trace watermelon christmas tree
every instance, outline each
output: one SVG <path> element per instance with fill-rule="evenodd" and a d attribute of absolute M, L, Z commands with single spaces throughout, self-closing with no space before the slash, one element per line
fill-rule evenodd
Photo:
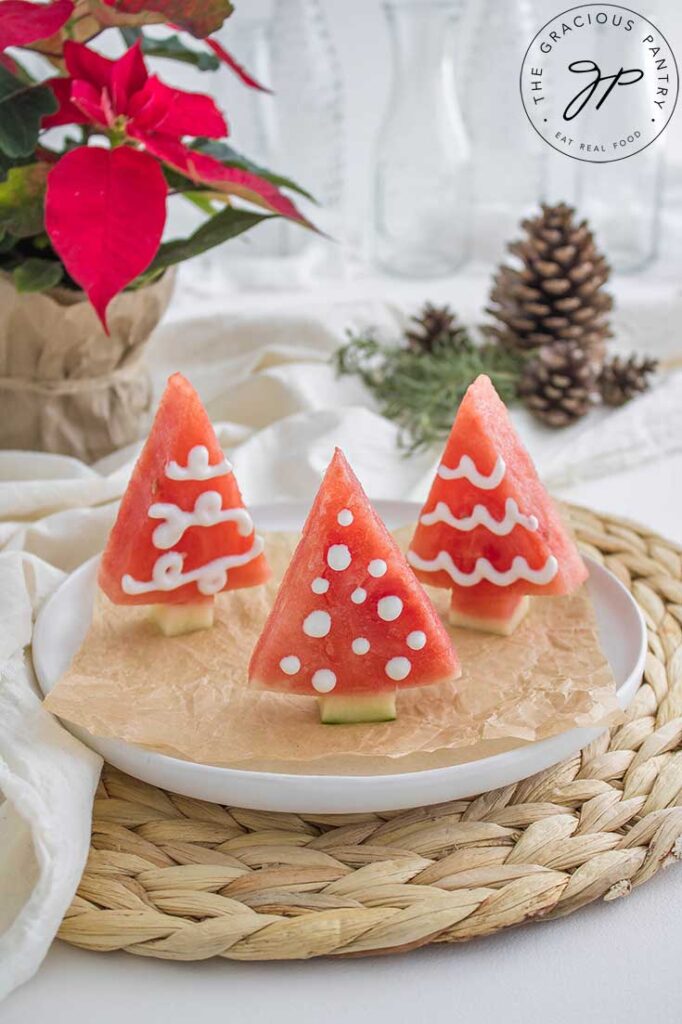
<path fill-rule="evenodd" d="M 535 468 L 511 423 L 506 408 L 487 376 L 479 376 L 468 390 L 460 406 L 436 476 L 424 506 L 407 556 L 418 577 L 427 584 L 452 590 L 450 618 L 453 624 L 510 635 L 528 610 L 530 595 L 563 595 L 578 589 L 588 575 L 584 564 L 554 504 L 538 478 Z"/>
<path fill-rule="evenodd" d="M 343 454 L 337 448 L 304 527 L 302 537 L 280 587 L 277 598 L 248 666 L 250 683 L 265 689 L 318 697 L 322 722 L 329 723 L 394 720 L 396 688 L 426 685 L 456 678 L 460 671 L 453 645 L 437 614 L 397 546 L 369 502 Z"/>
<path fill-rule="evenodd" d="M 166 635 L 174 635 L 212 626 L 215 594 L 221 591 L 258 585 L 266 581 L 270 574 L 263 551 L 263 539 L 255 534 L 252 520 L 245 507 L 231 466 L 224 456 L 208 416 L 194 388 L 178 372 L 169 379 L 148 438 L 135 467 L 102 558 L 99 576 L 100 587 L 114 603 L 151 605 L 152 616 Z"/>

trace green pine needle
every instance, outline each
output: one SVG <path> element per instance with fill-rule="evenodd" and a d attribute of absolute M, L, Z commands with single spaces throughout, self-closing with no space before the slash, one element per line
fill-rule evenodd
<path fill-rule="evenodd" d="M 338 375 L 357 375 L 376 397 L 381 414 L 400 425 L 400 444 L 411 453 L 443 441 L 449 433 L 455 414 L 467 388 L 479 374 L 488 374 L 503 401 L 509 404 L 516 400 L 522 360 L 496 345 L 476 346 L 465 332 L 459 331 L 457 338 L 438 344 L 432 352 L 382 345 L 370 332 L 358 335 L 348 332 L 348 340 L 333 356 Z"/>

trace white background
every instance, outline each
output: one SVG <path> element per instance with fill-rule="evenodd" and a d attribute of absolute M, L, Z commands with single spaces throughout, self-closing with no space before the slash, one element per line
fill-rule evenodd
<path fill-rule="evenodd" d="M 389 95 L 391 77 L 389 37 L 380 0 L 321 0 L 330 32 L 340 60 L 343 83 L 345 126 L 346 205 L 349 224 L 356 226 L 370 218 L 371 168 L 377 137 Z M 489 0 L 462 0 L 463 14 L 455 38 L 459 93 L 465 93 L 469 85 L 462 80 L 471 47 L 485 57 L 485 14 Z M 682 68 L 682 3 L 678 0 L 623 0 L 644 17 L 649 17 L 665 35 Z M 239 149 L 240 137 L 248 136 L 248 124 L 244 123 L 250 107 L 245 107 L 242 86 L 223 78 L 219 88 L 220 99 L 230 115 L 235 143 Z M 550 151 L 550 198 L 572 200 L 577 163 Z M 241 25 L 248 19 L 266 18 L 274 0 L 249 0 L 239 5 L 233 20 L 226 23 L 221 35 L 227 46 L 239 44 Z M 682 166 L 682 120 L 678 111 L 665 133 L 666 158 L 670 169 L 669 183 L 673 182 Z M 524 0 L 531 7 L 530 21 L 540 27 L 557 14 L 579 3 L 583 0 Z M 496 57 L 491 52 L 490 62 L 477 68 L 480 77 L 492 74 Z M 195 88 L 205 88 L 206 78 L 197 77 Z M 520 69 L 524 49 L 518 48 L 518 65 Z M 501 3 L 516 4 L 517 0 L 497 0 Z M 517 39 L 510 44 L 519 47 Z"/>

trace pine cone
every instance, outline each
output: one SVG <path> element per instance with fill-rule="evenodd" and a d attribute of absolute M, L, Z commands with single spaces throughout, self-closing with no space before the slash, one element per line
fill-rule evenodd
<path fill-rule="evenodd" d="M 466 328 L 456 323 L 456 316 L 448 306 L 437 307 L 427 302 L 421 310 L 419 315 L 410 318 L 415 327 L 405 332 L 405 337 L 411 350 L 419 352 L 430 352 L 443 345 L 450 345 L 456 348 L 460 348 L 468 345 L 468 337 Z"/>
<path fill-rule="evenodd" d="M 638 394 L 645 392 L 650 386 L 650 377 L 655 371 L 658 365 L 658 361 L 644 357 L 639 359 L 635 354 L 625 360 L 617 356 L 605 364 L 599 377 L 598 383 L 603 402 L 607 405 L 615 407 L 625 404 Z"/>
<path fill-rule="evenodd" d="M 611 272 L 604 258 L 598 251 L 586 221 L 574 222 L 574 209 L 561 202 L 555 206 L 543 205 L 541 215 L 521 222 L 527 237 L 508 246 L 510 252 L 518 258 L 520 267 L 501 265 L 494 279 L 487 311 L 499 321 L 499 325 L 487 327 L 486 331 L 511 351 L 525 351 L 558 341 L 573 341 L 585 350 L 596 368 L 603 364 L 607 339 L 612 336 L 607 315 L 613 304 L 612 297 L 602 289 Z"/>
<path fill-rule="evenodd" d="M 585 350 L 576 341 L 559 341 L 552 344 L 544 345 L 526 362 L 519 386 L 519 395 L 531 412 L 541 421 L 550 427 L 563 427 L 579 419 L 588 412 L 594 401 L 596 386 L 596 374 Z"/>

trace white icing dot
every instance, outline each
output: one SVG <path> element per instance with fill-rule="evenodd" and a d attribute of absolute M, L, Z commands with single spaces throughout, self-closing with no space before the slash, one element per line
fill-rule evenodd
<path fill-rule="evenodd" d="M 312 681 L 312 685 L 315 690 L 320 693 L 327 693 L 335 688 L 337 679 L 335 673 L 329 669 L 319 669 L 313 674 Z"/>
<path fill-rule="evenodd" d="M 349 509 L 345 508 L 338 513 L 337 522 L 342 526 L 347 526 L 351 525 L 354 519 L 353 514 Z"/>
<path fill-rule="evenodd" d="M 385 621 L 394 621 L 400 616 L 403 609 L 403 603 L 401 599 L 396 596 L 387 596 L 380 599 L 377 606 L 378 613 L 380 618 Z"/>
<path fill-rule="evenodd" d="M 301 665 L 299 658 L 291 655 L 282 658 L 279 664 L 282 671 L 288 675 L 294 675 L 299 672 Z"/>
<path fill-rule="evenodd" d="M 385 668 L 386 675 L 391 679 L 395 681 L 402 681 L 408 676 L 411 670 L 411 662 L 406 657 L 394 657 L 387 662 Z"/>
<path fill-rule="evenodd" d="M 370 576 L 377 578 L 382 577 L 387 571 L 387 563 L 382 559 L 374 559 L 369 564 L 368 569 Z"/>
<path fill-rule="evenodd" d="M 351 597 L 352 602 L 356 604 L 363 604 L 367 597 L 367 592 L 363 587 L 358 587 L 352 592 Z"/>
<path fill-rule="evenodd" d="M 336 571 L 342 571 L 348 568 L 351 563 L 351 555 L 348 546 L 340 543 L 339 545 L 332 545 L 327 552 L 327 563 L 330 568 Z"/>
<path fill-rule="evenodd" d="M 407 646 L 416 651 L 423 649 L 426 644 L 427 637 L 423 631 L 417 630 L 408 634 L 406 640 Z"/>
<path fill-rule="evenodd" d="M 311 586 L 311 590 L 316 594 L 320 595 L 326 593 L 329 588 L 329 581 L 321 577 L 317 577 L 312 581 Z"/>
<path fill-rule="evenodd" d="M 357 655 L 365 655 L 370 649 L 370 643 L 365 637 L 357 637 L 352 642 L 352 650 Z"/>
<path fill-rule="evenodd" d="M 321 610 L 317 610 L 310 613 L 303 622 L 303 632 L 308 636 L 314 638 L 320 638 L 324 637 L 329 633 L 331 626 L 331 618 L 328 612 Z"/>

